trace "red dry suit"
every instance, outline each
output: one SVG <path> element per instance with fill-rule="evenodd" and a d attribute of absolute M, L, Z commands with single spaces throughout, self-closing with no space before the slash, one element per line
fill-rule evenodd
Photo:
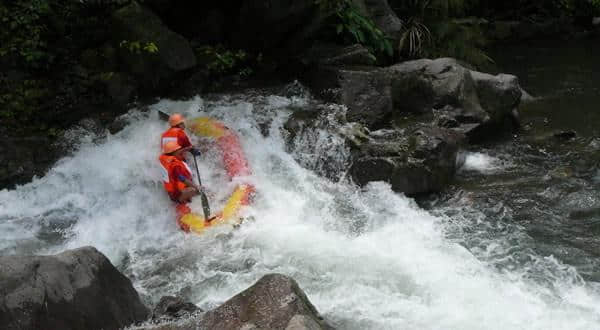
<path fill-rule="evenodd" d="M 172 141 L 176 141 L 182 148 L 186 148 L 193 147 L 184 129 L 176 127 L 171 127 L 161 135 L 161 150 L 167 142 Z"/>
<path fill-rule="evenodd" d="M 191 171 L 185 162 L 172 155 L 163 155 L 158 158 L 162 166 L 162 180 L 165 189 L 173 201 L 177 201 L 177 199 L 186 186 L 184 182 L 186 179 L 192 181 L 192 176 Z"/>

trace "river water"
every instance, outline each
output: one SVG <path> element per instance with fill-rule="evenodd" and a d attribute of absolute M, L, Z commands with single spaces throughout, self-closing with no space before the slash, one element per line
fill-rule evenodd
<path fill-rule="evenodd" d="M 16 189 L 0 191 L 0 254 L 53 253 L 85 245 L 94 245 L 130 278 L 148 305 L 167 294 L 178 294 L 206 309 L 214 308 L 267 273 L 277 272 L 293 276 L 328 322 L 341 329 L 597 329 L 600 325 L 600 300 L 598 238 L 600 222 L 596 211 L 600 178 L 597 159 L 597 128 L 572 127 L 580 134 L 574 141 L 558 141 L 546 137 L 545 125 L 564 128 L 536 102 L 526 105 L 523 117 L 532 126 L 512 138 L 467 150 L 466 163 L 453 187 L 419 205 L 413 200 L 392 192 L 388 184 L 374 182 L 361 190 L 345 180 L 333 183 L 300 166 L 323 154 L 343 158 L 345 151 L 339 139 L 315 132 L 315 151 L 298 144 L 288 151 L 281 127 L 293 110 L 315 106 L 316 101 L 302 91 L 293 93 L 283 88 L 264 91 L 248 91 L 240 94 L 199 97 L 186 101 L 163 100 L 144 111 L 134 109 L 122 119 L 128 123 L 117 135 L 76 130 L 70 135 L 77 146 L 73 154 L 60 160 L 46 175 Z M 249 178 L 257 188 L 256 200 L 242 214 L 249 220 L 233 232 L 224 228 L 199 236 L 183 234 L 175 226 L 171 205 L 158 181 L 160 174 L 157 161 L 158 137 L 165 127 L 156 114 L 156 109 L 182 112 L 189 116 L 206 115 L 220 119 L 239 134 L 253 173 Z M 198 140 L 205 150 L 199 165 L 204 185 L 209 187 L 212 208 L 217 210 L 234 185 L 226 180 L 218 154 L 209 141 Z M 563 101 L 559 89 L 544 80 L 547 89 L 529 90 L 537 95 Z M 552 64 L 542 63 L 538 70 L 551 70 Z M 575 97 L 564 103 L 568 107 L 581 98 Z M 191 205 L 200 211 L 199 200 Z M 562 102 L 541 100 L 558 106 Z M 331 111 L 344 111 L 333 105 Z M 524 83 L 528 89 L 526 69 Z"/>

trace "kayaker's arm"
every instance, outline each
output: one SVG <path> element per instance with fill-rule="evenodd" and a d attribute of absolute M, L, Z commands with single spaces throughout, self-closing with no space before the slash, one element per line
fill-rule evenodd
<path fill-rule="evenodd" d="M 179 178 L 186 186 L 195 188 L 196 190 L 200 191 L 201 189 L 202 188 L 197 185 L 190 179 L 183 176 L 180 176 Z"/>

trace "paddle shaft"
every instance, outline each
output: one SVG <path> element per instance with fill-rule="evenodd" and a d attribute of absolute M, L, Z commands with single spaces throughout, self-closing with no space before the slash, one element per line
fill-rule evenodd
<path fill-rule="evenodd" d="M 210 206 L 209 206 L 207 197 L 203 190 L 204 189 L 200 189 L 199 192 L 201 196 L 202 205 L 204 216 L 206 221 L 210 221 Z M 202 186 L 201 179 L 197 162 L 196 155 L 193 155 L 195 167 L 197 172 L 198 182 L 201 188 L 203 187 Z"/>

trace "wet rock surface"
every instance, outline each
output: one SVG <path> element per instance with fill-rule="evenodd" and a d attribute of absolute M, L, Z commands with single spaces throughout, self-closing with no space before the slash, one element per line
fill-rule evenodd
<path fill-rule="evenodd" d="M 119 55 L 128 70 L 137 77 L 141 83 L 146 84 L 146 88 L 154 87 L 165 80 L 171 78 L 177 73 L 196 66 L 196 58 L 187 40 L 180 35 L 172 31 L 163 23 L 161 19 L 150 10 L 135 1 L 113 13 L 112 18 L 115 42 L 119 44 Z M 156 49 L 147 48 L 150 42 Z"/>
<path fill-rule="evenodd" d="M 185 317 L 195 312 L 202 312 L 202 310 L 192 303 L 184 301 L 182 298 L 174 296 L 163 296 L 155 307 L 152 313 L 152 319 L 177 318 Z"/>
<path fill-rule="evenodd" d="M 410 195 L 415 195 L 442 190 L 452 179 L 456 171 L 459 146 L 464 140 L 464 136 L 451 130 L 442 128 L 423 126 L 401 130 L 383 130 L 371 132 L 366 142 L 361 144 L 352 154 L 352 164 L 350 168 L 350 173 L 355 182 L 360 185 L 364 185 L 372 181 L 382 181 L 390 183 L 393 190 Z"/>
<path fill-rule="evenodd" d="M 232 298 L 217 308 L 206 313 L 197 326 L 202 329 L 291 329 L 331 329 L 320 316 L 318 312 L 298 285 L 292 278 L 279 274 L 267 274 L 251 287 Z"/>
<path fill-rule="evenodd" d="M 120 273 L 105 256 L 92 247 L 84 247 L 49 256 L 0 256 L 0 328 L 5 329 L 118 329 L 146 319 L 150 312 L 142 303 L 130 280 Z"/>

